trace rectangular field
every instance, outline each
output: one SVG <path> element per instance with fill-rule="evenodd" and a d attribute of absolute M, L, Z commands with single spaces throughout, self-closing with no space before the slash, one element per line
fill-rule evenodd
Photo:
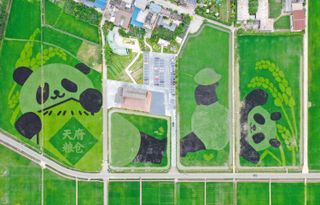
<path fill-rule="evenodd" d="M 275 182 L 271 184 L 271 191 L 272 205 L 303 205 L 305 204 L 305 200 L 304 183 L 279 183 Z"/>
<path fill-rule="evenodd" d="M 308 30 L 309 40 L 308 44 L 309 72 L 309 101 L 311 106 L 309 108 L 309 118 L 308 127 L 309 125 L 308 134 L 308 151 L 309 169 L 314 171 L 316 170 L 320 171 L 320 150 L 318 145 L 320 141 L 320 127 L 318 124 L 320 117 L 320 96 L 318 92 L 320 87 L 320 63 L 319 59 L 320 55 L 319 53 L 320 47 L 320 13 L 318 12 L 320 8 L 320 1 L 309 1 L 309 21 Z"/>
<path fill-rule="evenodd" d="M 139 205 L 140 203 L 140 187 L 139 182 L 111 182 L 109 183 L 108 204 L 111 205 L 129 205 L 127 204 L 134 205 Z"/>
<path fill-rule="evenodd" d="M 245 205 L 249 203 L 252 203 L 256 205 L 269 205 L 269 183 L 253 182 L 238 182 L 237 185 L 237 205 Z"/>
<path fill-rule="evenodd" d="M 215 168 L 214 166 L 226 167 L 229 165 L 230 145 L 230 130 L 229 91 L 229 79 L 230 53 L 230 32 L 219 27 L 216 27 L 206 23 L 196 34 L 191 34 L 188 38 L 184 47 L 179 57 L 177 75 L 178 116 L 179 124 L 178 134 L 179 138 L 179 150 L 180 154 L 178 160 L 180 169 L 185 169 L 199 167 Z"/>
<path fill-rule="evenodd" d="M 79 181 L 78 184 L 78 205 L 93 205 L 91 204 L 98 205 L 103 205 L 104 203 L 104 191 L 103 182 L 91 182 Z"/>
<path fill-rule="evenodd" d="M 173 182 L 157 182 L 153 181 L 151 182 L 143 182 L 142 185 L 142 205 L 174 205 L 174 200 L 175 196 L 174 187 L 175 186 Z"/>
<path fill-rule="evenodd" d="M 240 165 L 250 167 L 300 167 L 301 163 L 300 154 L 301 150 L 300 123 L 301 101 L 301 82 L 302 48 L 302 35 L 298 34 L 276 34 L 248 35 L 238 35 L 238 45 L 239 53 L 238 57 L 240 70 L 240 99 L 242 102 L 240 109 L 240 133 L 241 139 L 238 147 L 240 152 Z"/>
<path fill-rule="evenodd" d="M 231 205 L 235 203 L 234 198 L 235 197 L 234 190 L 234 184 L 230 182 L 207 182 L 206 185 L 206 205 Z"/>
<path fill-rule="evenodd" d="M 111 128 L 109 132 L 110 133 L 109 142 L 110 153 L 109 154 L 110 166 L 113 171 L 127 171 L 138 170 L 143 171 L 147 169 L 150 171 L 166 171 L 170 166 L 170 120 L 166 117 L 150 115 L 140 112 L 129 111 L 117 109 L 109 110 L 109 124 Z"/>
<path fill-rule="evenodd" d="M 3 146 L 4 145 L 0 144 L 0 204 L 4 205 L 23 204 L 28 205 L 41 204 L 41 194 L 42 190 L 41 173 L 41 168 L 37 165 L 29 160 Z"/>
<path fill-rule="evenodd" d="M 205 205 L 205 187 L 203 182 L 178 182 L 176 185 L 176 204 L 179 205 L 195 205 L 193 204 L 201 205 Z"/>
<path fill-rule="evenodd" d="M 76 184 L 74 180 L 67 179 L 60 176 L 46 169 L 45 169 L 43 175 L 44 173 L 44 191 L 44 204 L 49 205 L 65 204 L 74 205 L 76 204 Z"/>

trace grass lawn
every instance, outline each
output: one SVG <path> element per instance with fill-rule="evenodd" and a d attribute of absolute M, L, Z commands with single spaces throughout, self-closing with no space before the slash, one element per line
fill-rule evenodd
<path fill-rule="evenodd" d="M 285 35 L 287 34 L 275 34 L 273 35 L 265 34 L 263 35 L 242 35 L 238 36 L 238 41 L 240 73 L 240 97 L 242 101 L 252 91 L 256 89 L 263 89 L 268 95 L 267 102 L 261 107 L 255 107 L 262 110 L 263 115 L 269 115 L 274 112 L 280 112 L 281 117 L 277 120 L 266 122 L 275 124 L 266 127 L 262 126 L 258 126 L 258 130 L 266 136 L 272 138 L 276 137 L 280 142 L 280 148 L 271 147 L 268 143 L 265 147 L 259 148 L 254 147 L 259 146 L 253 144 L 254 148 L 258 150 L 261 157 L 259 164 L 255 164 L 248 161 L 241 157 L 240 160 L 241 165 L 248 166 L 285 166 L 300 165 L 299 153 L 300 151 L 300 90 L 300 70 L 302 50 L 302 36 L 299 34 Z M 251 138 L 247 136 L 246 139 L 249 140 L 254 136 L 254 132 L 250 131 L 252 134 Z M 250 121 L 243 123 L 243 126 Z M 277 136 L 268 136 L 269 134 Z M 268 116 L 264 118 L 270 119 Z"/>
<path fill-rule="evenodd" d="M 205 203 L 204 197 L 205 197 L 204 187 L 204 183 L 202 182 L 178 182 L 176 185 L 176 204 L 179 205 L 195 205 L 193 204 L 200 205 L 204 205 Z"/>
<path fill-rule="evenodd" d="M 29 37 L 35 30 L 40 28 L 40 1 L 36 0 L 31 1 L 25 0 L 13 0 L 12 3 L 9 19 L 6 31 L 6 37 L 10 38 L 25 39 L 29 39 Z M 37 39 L 40 40 L 40 36 L 37 36 Z"/>
<path fill-rule="evenodd" d="M 125 68 L 131 63 L 134 58 L 136 54 L 136 53 L 129 52 L 129 54 L 125 56 L 121 56 L 116 54 L 110 53 L 106 53 L 106 58 L 108 69 L 107 73 L 108 77 L 108 79 L 113 80 L 119 80 L 127 82 L 130 82 L 130 80 L 125 71 Z"/>
<path fill-rule="evenodd" d="M 154 182 L 143 182 L 142 185 L 142 205 L 173 205 L 175 196 L 174 195 L 174 183 L 172 182 L 156 182 L 152 181 Z"/>
<path fill-rule="evenodd" d="M 226 204 L 224 205 L 230 204 L 234 204 L 234 196 L 233 183 L 225 182 L 208 182 L 207 185 L 206 199 L 207 205 L 211 205 Z"/>
<path fill-rule="evenodd" d="M 109 182 L 109 184 L 108 191 L 109 189 L 108 198 L 108 204 L 111 205 L 139 205 L 140 203 L 140 186 L 139 182 Z"/>
<path fill-rule="evenodd" d="M 103 183 L 101 182 L 91 182 L 79 181 L 78 184 L 78 205 L 93 205 L 91 204 L 99 205 L 103 205 L 104 203 L 104 198 Z"/>
<path fill-rule="evenodd" d="M 269 17 L 272 18 L 278 18 L 276 17 L 280 16 L 282 7 L 282 0 L 269 0 Z"/>
<path fill-rule="evenodd" d="M 180 139 L 193 132 L 195 127 L 200 128 L 205 127 L 208 121 L 205 117 L 216 118 L 216 124 L 209 125 L 209 128 L 218 128 L 210 131 L 218 135 L 223 133 L 223 137 L 220 139 L 229 139 L 228 113 L 229 103 L 228 97 L 229 89 L 229 43 L 230 33 L 216 28 L 207 24 L 196 34 L 190 35 L 178 59 L 177 82 L 178 109 L 179 119 L 179 133 Z M 210 105 L 215 105 L 219 104 L 222 109 L 217 110 L 202 105 L 197 107 L 195 96 L 195 91 L 198 85 L 194 77 L 206 70 L 212 73 L 216 72 L 215 76 L 220 76 L 217 87 L 215 91 L 219 102 Z M 190 151 L 186 156 L 181 158 L 181 164 L 185 166 L 225 166 L 229 160 L 229 146 L 228 144 L 223 148 L 218 151 L 213 149 L 204 150 L 191 153 Z M 193 113 L 199 113 L 196 109 L 201 110 L 209 109 L 209 112 L 206 111 L 199 114 L 201 115 L 206 113 L 209 115 L 202 118 L 204 119 L 193 123 L 192 122 Z M 224 108 L 224 115 L 219 114 Z M 226 119 L 220 117 L 226 115 Z M 214 80 L 213 76 L 210 80 Z"/>
<path fill-rule="evenodd" d="M 234 196 L 233 183 L 225 182 L 207 182 L 206 187 L 206 205 L 219 205 L 217 204 L 225 205 L 229 205 L 234 204 Z"/>
<path fill-rule="evenodd" d="M 118 167 L 164 167 L 164 168 L 169 166 L 168 162 L 167 145 L 170 139 L 168 135 L 170 133 L 168 129 L 168 125 L 169 123 L 168 119 L 148 116 L 141 113 L 135 112 L 126 113 L 125 111 L 116 111 L 111 113 L 110 120 L 111 132 L 110 136 L 111 160 L 111 166 Z M 151 163 L 133 162 L 139 151 L 142 145 L 141 133 L 148 135 L 152 139 L 157 141 L 166 143 L 163 152 L 162 159 L 160 163 Z M 127 129 L 123 129 L 124 126 Z"/>
<path fill-rule="evenodd" d="M 320 7 L 320 1 L 309 1 L 309 20 L 308 31 L 309 39 L 308 48 L 309 54 L 308 58 L 309 62 L 309 102 L 311 102 L 311 106 L 309 109 L 309 128 L 308 135 L 309 133 L 308 146 L 308 151 L 309 169 L 314 170 L 320 170 L 320 150 L 317 145 L 319 144 L 320 140 L 320 128 L 317 122 L 320 117 L 320 96 L 318 92 L 320 85 L 320 63 L 319 59 L 320 39 L 320 15 L 319 11 Z"/>
<path fill-rule="evenodd" d="M 69 52 L 74 56 L 76 56 L 79 49 L 82 43 L 82 40 L 80 40 L 71 36 L 64 34 L 58 31 L 52 29 L 48 27 L 45 27 L 42 29 L 43 33 L 43 41 L 47 43 L 53 44 L 58 47 L 62 48 Z"/>
<path fill-rule="evenodd" d="M 41 204 L 41 168 L 37 165 L 29 160 L 1 145 L 0 146 L 0 204 L 21 204 L 28 205 Z"/>
<path fill-rule="evenodd" d="M 274 25 L 275 29 L 290 29 L 290 16 L 283 16 L 281 17 L 276 21 Z"/>
<path fill-rule="evenodd" d="M 238 182 L 237 185 L 237 205 L 245 205 L 249 203 L 247 202 L 253 203 L 256 205 L 269 205 L 269 183 L 253 182 Z"/>
<path fill-rule="evenodd" d="M 320 192 L 320 184 L 318 183 L 308 183 L 306 187 L 307 191 L 307 204 L 309 205 L 313 205 L 320 204 L 320 200 L 319 196 Z"/>
<path fill-rule="evenodd" d="M 45 15 L 47 20 L 46 23 L 56 28 L 72 34 L 83 38 L 96 43 L 99 44 L 100 40 L 99 31 L 98 27 L 94 25 L 91 25 L 63 12 L 59 13 L 57 9 L 62 10 L 56 5 L 55 5 L 47 0 L 46 3 L 46 11 Z"/>
<path fill-rule="evenodd" d="M 272 183 L 271 186 L 272 201 L 272 205 L 305 205 L 304 200 L 305 202 L 304 195 L 304 183 Z"/>
<path fill-rule="evenodd" d="M 44 199 L 43 199 L 45 204 L 48 205 L 66 204 L 75 205 L 76 203 L 76 184 L 74 180 L 67 179 L 60 176 L 46 169 L 45 171 L 44 169 Z"/>

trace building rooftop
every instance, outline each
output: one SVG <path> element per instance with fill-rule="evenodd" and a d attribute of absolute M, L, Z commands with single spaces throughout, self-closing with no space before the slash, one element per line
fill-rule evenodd
<path fill-rule="evenodd" d="M 292 24 L 293 30 L 299 31 L 305 29 L 305 12 L 302 8 L 301 10 L 296 10 L 292 12 Z"/>
<path fill-rule="evenodd" d="M 127 11 L 123 10 L 119 10 L 115 12 L 115 20 L 114 24 L 121 27 L 125 29 L 128 29 L 129 27 L 130 20 L 132 15 L 132 12 Z"/>
<path fill-rule="evenodd" d="M 148 0 L 136 0 L 134 4 L 135 7 L 140 9 L 143 10 L 145 9 L 149 2 Z"/>

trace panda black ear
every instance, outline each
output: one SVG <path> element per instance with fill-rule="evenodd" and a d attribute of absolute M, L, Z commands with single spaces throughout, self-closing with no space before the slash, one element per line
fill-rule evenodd
<path fill-rule="evenodd" d="M 13 78 L 16 83 L 20 85 L 23 85 L 32 73 L 33 72 L 30 68 L 23 66 L 21 67 L 16 68 L 16 69 L 13 74 Z"/>
<path fill-rule="evenodd" d="M 273 112 L 270 117 L 272 119 L 270 120 L 277 121 L 281 119 L 281 113 L 279 112 Z"/>
<path fill-rule="evenodd" d="M 89 74 L 91 70 L 92 69 L 85 64 L 83 63 L 77 63 L 79 64 L 75 65 L 75 69 L 76 68 L 83 73 L 87 75 L 88 74 Z"/>

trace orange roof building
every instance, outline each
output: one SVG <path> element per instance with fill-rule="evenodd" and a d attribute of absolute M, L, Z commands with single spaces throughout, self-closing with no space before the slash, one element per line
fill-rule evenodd
<path fill-rule="evenodd" d="M 305 12 L 302 8 L 301 10 L 295 10 L 292 12 L 292 16 L 291 20 L 292 28 L 294 31 L 300 31 L 305 29 Z"/>

